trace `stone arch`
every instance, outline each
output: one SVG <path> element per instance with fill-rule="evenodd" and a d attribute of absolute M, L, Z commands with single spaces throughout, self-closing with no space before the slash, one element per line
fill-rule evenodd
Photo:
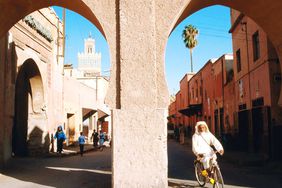
<path fill-rule="evenodd" d="M 105 37 L 105 33 L 102 27 L 102 26 L 90 8 L 87 4 L 91 4 L 86 2 L 86 4 L 83 0 L 65 1 L 61 0 L 57 1 L 39 1 L 33 0 L 28 2 L 22 1 L 18 1 L 14 3 L 6 2 L 8 1 L 1 2 L 1 11 L 0 20 L 4 21 L 0 24 L 1 25 L 0 36 L 1 36 L 19 20 L 23 18 L 25 16 L 37 10 L 41 9 L 45 7 L 54 6 L 59 6 L 67 8 L 74 11 L 78 13 L 87 19 L 95 25 Z M 5 19 L 8 15 L 9 19 Z"/>
<path fill-rule="evenodd" d="M 27 59 L 21 66 L 17 76 L 16 82 L 15 99 L 15 111 L 12 140 L 12 150 L 15 155 L 24 156 L 28 154 L 30 149 L 40 148 L 42 146 L 39 146 L 42 140 L 42 136 L 43 132 L 40 128 L 40 125 L 44 122 L 46 118 L 44 112 L 44 91 L 42 79 L 40 71 L 37 65 L 33 59 Z M 31 119 L 37 119 L 30 122 L 30 116 L 37 117 Z"/>
<path fill-rule="evenodd" d="M 32 0 L 27 2 L 22 0 L 18 1 L 12 3 L 9 1 L 0 0 L 0 12 L 1 10 L 0 19 L 1 20 L 0 27 L 0 37 L 3 37 L 8 30 L 19 20 L 25 16 L 35 11 L 45 7 L 54 6 L 58 6 L 66 8 L 75 12 L 81 15 L 90 21 L 94 25 L 98 28 L 98 29 L 103 35 L 108 43 L 109 47 L 110 60 L 111 68 L 110 85 L 109 89 L 107 93 L 106 101 L 108 105 L 114 108 L 118 106 L 119 98 L 114 96 L 118 96 L 119 89 L 115 86 L 119 84 L 119 78 L 115 75 L 119 75 L 118 68 L 116 64 L 117 39 L 116 34 L 117 25 L 116 10 L 116 1 L 86 0 L 71 0 L 73 1 L 55 0 L 48 1 L 42 0 Z"/>
<path fill-rule="evenodd" d="M 170 28 L 169 33 L 171 33 L 178 24 L 186 18 L 195 12 L 207 7 L 215 5 L 219 5 L 226 6 L 239 11 L 246 15 L 256 22 L 266 33 L 269 38 L 273 44 L 275 48 L 281 63 L 282 57 L 282 39 L 281 35 L 282 29 L 282 23 L 274 20 L 282 20 L 282 14 L 280 10 L 282 9 L 282 3 L 278 1 L 272 2 L 266 4 L 264 0 L 259 0 L 255 1 L 255 0 L 250 1 L 238 0 L 229 1 L 215 0 L 207 0 L 203 1 L 191 0 L 186 0 L 180 7 L 179 11 L 176 16 Z M 281 86 L 279 101 L 278 99 L 278 104 L 282 107 L 282 88 Z M 282 71 L 282 66 L 280 66 L 280 67 Z M 263 10 L 263 12 L 259 10 Z"/>

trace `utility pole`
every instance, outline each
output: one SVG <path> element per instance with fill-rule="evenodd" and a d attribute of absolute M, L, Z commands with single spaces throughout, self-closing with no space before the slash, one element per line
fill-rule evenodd
<path fill-rule="evenodd" d="M 59 63 L 60 57 L 63 58 L 62 65 L 62 75 L 64 75 L 64 71 L 65 57 L 65 37 L 66 39 L 65 34 L 65 20 L 66 20 L 65 16 L 66 12 L 65 8 L 63 8 L 63 12 L 62 27 L 63 31 L 62 32 L 62 36 L 61 34 L 60 25 L 60 21 L 58 17 L 57 32 L 57 63 Z M 62 49 L 60 52 L 61 41 L 62 39 Z"/>
<path fill-rule="evenodd" d="M 65 42 L 66 36 L 65 38 L 66 34 L 65 36 L 65 30 L 66 16 L 66 10 L 67 9 L 63 8 L 63 21 L 62 19 L 63 23 L 63 38 L 62 36 L 63 42 L 63 50 L 62 54 L 63 60 L 63 64 L 62 75 L 64 75 L 64 71 L 65 57 Z"/>
<path fill-rule="evenodd" d="M 61 57 L 63 58 L 62 65 L 62 108 L 63 118 L 64 116 L 63 121 L 65 120 L 65 116 L 64 101 L 64 88 L 65 90 L 64 81 L 64 72 L 65 56 L 65 41 L 66 37 L 65 32 L 66 16 L 66 10 L 67 9 L 63 8 L 63 21 L 62 19 L 63 25 L 63 31 L 62 35 L 63 45 L 62 53 Z M 69 126 L 68 122 L 66 126 L 65 126 L 64 126 L 66 130 L 67 134 L 69 134 Z M 67 146 L 69 143 L 69 139 L 67 139 Z M 65 121 L 64 124 L 65 125 Z"/>

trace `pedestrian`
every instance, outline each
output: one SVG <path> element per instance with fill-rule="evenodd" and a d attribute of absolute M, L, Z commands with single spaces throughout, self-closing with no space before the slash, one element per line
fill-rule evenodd
<path fill-rule="evenodd" d="M 177 124 L 174 130 L 174 134 L 176 141 L 179 141 L 179 128 Z"/>
<path fill-rule="evenodd" d="M 101 131 L 103 130 L 100 130 L 99 141 L 99 146 L 102 147 L 103 147 L 103 146 L 105 139 L 105 134 Z"/>
<path fill-rule="evenodd" d="M 223 147 L 219 141 L 209 130 L 207 125 L 205 121 L 199 121 L 198 123 L 197 121 L 195 128 L 195 132 L 192 138 L 192 150 L 193 152 L 197 157 L 201 163 L 203 163 L 204 170 L 202 171 L 202 175 L 208 178 L 212 184 L 214 184 L 214 180 L 213 178 L 209 178 L 211 174 L 210 170 L 210 160 L 212 160 L 215 162 L 217 157 L 216 156 L 215 152 L 219 151 L 218 152 L 222 155 L 223 155 L 224 151 Z"/>
<path fill-rule="evenodd" d="M 180 125 L 179 131 L 180 135 L 179 136 L 179 140 L 180 144 L 184 144 L 185 140 L 185 129 L 183 125 Z"/>
<path fill-rule="evenodd" d="M 82 158 L 84 150 L 85 139 L 86 139 L 84 135 L 83 136 L 83 132 L 80 132 L 80 135 L 78 139 L 80 150 L 80 154 Z"/>
<path fill-rule="evenodd" d="M 93 147 L 96 148 L 97 148 L 99 139 L 99 136 L 98 131 L 97 133 L 95 129 L 94 129 L 92 134 L 91 139 L 93 139 Z"/>
<path fill-rule="evenodd" d="M 54 136 L 54 139 L 57 139 L 57 153 L 61 154 L 63 150 L 63 143 L 66 139 L 66 137 L 64 133 L 61 125 L 59 126 L 58 126 L 57 130 Z"/>

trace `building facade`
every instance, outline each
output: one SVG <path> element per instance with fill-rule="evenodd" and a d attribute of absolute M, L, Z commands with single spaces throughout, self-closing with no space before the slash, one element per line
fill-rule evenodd
<path fill-rule="evenodd" d="M 64 38 L 62 23 L 52 8 L 45 8 L 34 12 L 23 18 L 11 28 L 4 39 L 1 40 L 1 49 L 0 57 L 6 64 L 6 70 L 1 70 L 6 79 L 6 87 L 5 104 L 7 117 L 4 123 L 7 125 L 6 136 L 4 147 L 5 151 L 5 158 L 9 158 L 13 155 L 19 156 L 34 155 L 43 155 L 51 151 L 56 151 L 56 147 L 54 135 L 59 125 L 63 126 L 64 131 L 67 136 L 66 145 L 76 142 L 80 131 L 84 131 L 91 136 L 92 130 L 102 128 L 103 123 L 106 131 L 111 133 L 110 123 L 104 121 L 110 114 L 109 109 L 104 106 L 104 99 L 108 84 L 108 79 L 100 76 L 96 80 L 97 85 L 93 88 L 78 80 L 65 75 L 64 70 L 63 42 Z M 93 70 L 98 74 L 100 63 L 95 63 L 99 67 Z M 99 61 L 101 58 L 101 54 L 96 55 Z M 88 122 L 85 130 L 84 122 Z M 88 73 L 90 69 L 84 70 Z"/>
<path fill-rule="evenodd" d="M 281 155 L 279 151 L 272 149 L 275 148 L 281 148 L 281 144 L 277 144 L 278 139 L 278 135 L 282 133 L 281 127 L 282 121 L 281 115 L 282 111 L 278 104 L 278 99 L 281 86 L 281 80 L 280 63 L 276 51 L 265 32 L 253 20 L 241 13 L 232 9 L 231 12 L 231 27 L 230 32 L 232 34 L 234 58 L 235 62 L 234 67 L 234 72 L 236 100 L 236 105 L 235 103 L 238 121 L 238 130 L 240 143 L 240 147 L 248 151 L 252 151 L 265 154 L 272 156 L 276 156 Z"/>
<path fill-rule="evenodd" d="M 91 136 L 91 135 L 94 130 L 98 131 L 102 131 L 106 133 L 107 137 L 111 137 L 112 130 L 111 121 L 111 114 L 110 110 L 106 104 L 105 106 L 105 98 L 108 88 L 109 78 L 101 74 L 101 62 L 102 54 L 96 52 L 95 39 L 90 36 L 84 40 L 84 53 L 78 53 L 78 68 L 76 69 L 70 64 L 64 66 L 65 78 L 65 86 L 71 86 L 70 91 L 72 90 L 73 86 L 72 82 L 78 82 L 81 88 L 88 88 L 89 91 L 82 92 L 81 90 L 73 91 L 69 93 L 76 92 L 78 96 L 82 93 L 87 93 L 91 97 L 86 100 L 83 104 L 81 103 L 83 123 L 80 123 L 80 127 L 76 128 L 76 132 L 75 137 L 79 134 L 79 130 L 83 130 L 85 135 Z M 74 111 L 69 109 L 74 109 L 73 104 L 70 103 L 66 109 L 66 113 L 71 120 L 67 122 L 72 122 Z M 72 134 L 75 131 L 71 131 Z"/>
<path fill-rule="evenodd" d="M 46 8 L 34 12 L 22 19 L 11 28 L 2 42 L 1 57 L 9 70 L 3 72 L 6 78 L 7 95 L 5 96 L 7 113 L 6 123 L 7 127 L 7 136 L 5 146 L 4 144 L 6 158 L 10 158 L 11 154 L 22 156 L 27 155 L 34 155 L 48 153 L 51 146 L 52 135 L 56 129 L 57 126 L 63 122 L 63 108 L 62 95 L 63 77 L 62 73 L 63 67 L 62 24 L 54 11 L 50 8 Z"/>
<path fill-rule="evenodd" d="M 180 93 L 187 92 L 185 88 L 180 86 L 179 97 L 176 97 L 176 111 L 181 112 L 183 117 L 185 114 L 192 126 L 199 120 L 205 120 L 208 124 L 210 129 L 223 143 L 228 148 L 257 153 L 267 158 L 279 158 L 281 155 L 281 150 L 282 146 L 279 141 L 279 136 L 282 132 L 281 120 L 282 110 L 278 104 L 281 81 L 280 63 L 276 51 L 263 29 L 256 24 L 253 20 L 241 13 L 232 9 L 231 12 L 231 24 L 230 33 L 232 33 L 233 50 L 233 54 L 226 54 L 215 60 L 208 61 L 192 78 L 187 81 L 189 96 L 185 99 L 189 101 L 188 106 L 180 96 Z M 187 106 L 184 110 L 183 106 Z"/>
<path fill-rule="evenodd" d="M 187 131 L 190 130 L 194 131 L 194 126 L 198 120 L 205 120 L 208 124 L 211 131 L 215 133 L 218 137 L 222 137 L 222 134 L 226 134 L 228 132 L 225 128 L 224 123 L 224 116 L 225 118 L 223 107 L 225 100 L 233 101 L 228 97 L 224 98 L 224 93 L 227 88 L 233 80 L 233 56 L 230 54 L 226 54 L 219 58 L 210 60 L 196 73 L 190 74 L 186 74 L 180 82 L 180 90 L 176 96 L 176 111 L 170 110 L 175 105 L 169 106 L 169 112 L 175 112 L 177 119 L 180 119 L 175 123 L 185 125 Z M 227 105 L 232 106 L 230 101 Z M 229 81 L 227 81 L 227 75 L 232 74 L 228 76 Z"/>

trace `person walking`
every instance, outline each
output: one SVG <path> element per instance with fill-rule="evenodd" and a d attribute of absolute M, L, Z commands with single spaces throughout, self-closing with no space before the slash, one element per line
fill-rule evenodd
<path fill-rule="evenodd" d="M 85 139 L 86 139 L 84 135 L 83 136 L 83 132 L 80 132 L 80 135 L 78 139 L 80 150 L 80 154 L 82 158 L 84 150 Z"/>
<path fill-rule="evenodd" d="M 57 139 L 57 153 L 61 154 L 63 150 L 63 143 L 66 139 L 66 137 L 64 133 L 61 125 L 59 126 L 58 126 L 57 130 L 54 136 L 54 139 Z"/>
<path fill-rule="evenodd" d="M 209 130 L 207 125 L 205 121 L 199 121 L 198 123 L 197 121 L 195 128 L 195 132 L 192 138 L 192 150 L 199 160 L 203 165 L 204 169 L 201 174 L 206 177 L 210 179 L 210 183 L 214 184 L 214 179 L 208 177 L 210 176 L 210 160 L 216 161 L 216 156 L 215 152 L 219 152 L 220 156 L 224 154 L 224 150 L 223 147 L 219 141 Z"/>
<path fill-rule="evenodd" d="M 105 140 L 105 135 L 102 130 L 100 130 L 99 141 L 99 146 L 100 148 L 104 146 L 103 145 Z"/>
<path fill-rule="evenodd" d="M 93 138 L 93 147 L 96 148 L 98 147 L 99 136 L 98 132 L 95 131 L 97 130 L 93 130 L 93 132 L 91 138 L 92 140 Z"/>

